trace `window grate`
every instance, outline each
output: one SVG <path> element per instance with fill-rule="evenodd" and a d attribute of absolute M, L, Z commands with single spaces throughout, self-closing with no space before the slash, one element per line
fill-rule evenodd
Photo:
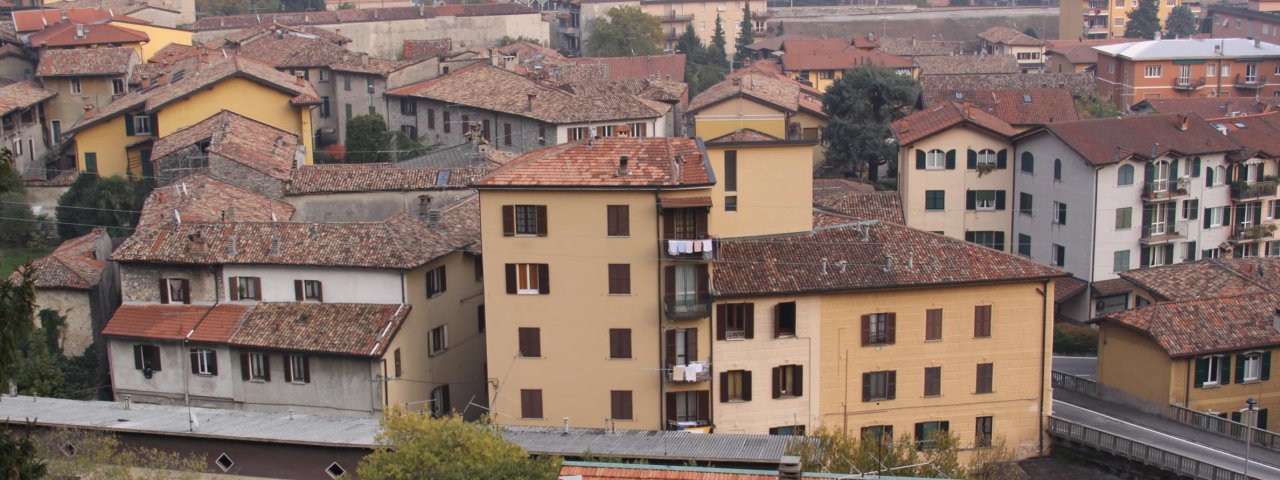
<path fill-rule="evenodd" d="M 235 463 L 226 453 L 223 453 L 214 461 L 223 472 L 227 472 L 233 467 Z"/>

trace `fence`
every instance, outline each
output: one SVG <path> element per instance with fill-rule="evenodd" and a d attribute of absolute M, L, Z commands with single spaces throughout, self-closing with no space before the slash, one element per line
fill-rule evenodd
<path fill-rule="evenodd" d="M 1214 415 L 1175 405 L 1169 405 L 1167 416 L 1182 423 L 1245 441 L 1247 432 L 1253 436 L 1249 440 L 1253 445 L 1268 449 L 1280 451 L 1280 434 L 1250 426 Z"/>
<path fill-rule="evenodd" d="M 1074 442 L 1125 458 L 1196 479 L 1211 480 L 1255 480 L 1257 477 L 1248 477 L 1240 473 L 1126 438 L 1105 432 L 1083 425 L 1050 416 L 1048 432 L 1051 436 Z"/>
<path fill-rule="evenodd" d="M 1064 373 L 1057 371 L 1053 371 L 1051 375 L 1052 386 L 1063 388 L 1092 396 L 1098 396 L 1098 391 L 1097 382 L 1093 380 Z"/>

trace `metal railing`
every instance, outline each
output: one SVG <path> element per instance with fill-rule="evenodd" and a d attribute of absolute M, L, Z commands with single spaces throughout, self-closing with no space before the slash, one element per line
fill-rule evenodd
<path fill-rule="evenodd" d="M 1142 195 L 1144 199 L 1163 199 L 1187 194 L 1187 186 L 1185 182 L 1181 182 L 1176 179 L 1170 179 L 1168 180 L 1158 180 L 1145 182 Z"/>
<path fill-rule="evenodd" d="M 1168 222 L 1161 224 L 1155 224 L 1143 226 L 1141 240 L 1144 241 L 1152 241 L 1156 242 L 1173 240 L 1181 237 L 1182 233 L 1174 222 Z"/>
<path fill-rule="evenodd" d="M 694 361 L 684 365 L 673 365 L 668 376 L 669 381 L 677 383 L 681 383 L 704 382 L 710 380 L 710 362 L 698 362 Z"/>
<path fill-rule="evenodd" d="M 1249 199 L 1267 196 L 1272 196 L 1276 195 L 1277 189 L 1277 181 L 1260 181 L 1250 184 L 1233 184 L 1231 187 L 1231 199 L 1238 200 Z"/>
<path fill-rule="evenodd" d="M 1248 440 L 1255 446 L 1280 451 L 1280 434 L 1250 426 L 1211 414 L 1175 405 L 1168 405 L 1168 417 L 1179 422 L 1240 440 L 1245 441 L 1248 434 L 1253 436 Z"/>
<path fill-rule="evenodd" d="M 1056 371 L 1051 372 L 1051 383 L 1053 387 L 1058 387 L 1092 396 L 1097 396 L 1098 392 L 1097 381 Z"/>
<path fill-rule="evenodd" d="M 1247 75 L 1242 78 L 1238 73 L 1234 78 L 1234 85 L 1236 88 L 1257 89 L 1266 84 L 1267 80 L 1266 76 L 1256 75 L 1251 77 Z"/>
<path fill-rule="evenodd" d="M 1176 77 L 1172 85 L 1175 90 L 1194 90 L 1203 87 L 1206 83 L 1206 78 L 1202 76 L 1197 78 L 1185 77 Z"/>
<path fill-rule="evenodd" d="M 693 19 L 693 14 L 678 14 L 673 12 L 669 12 L 664 14 L 659 17 L 660 21 L 664 23 L 681 22 L 687 22 Z"/>
<path fill-rule="evenodd" d="M 1051 416 L 1047 431 L 1049 435 L 1083 445 L 1124 458 L 1197 479 L 1212 480 L 1248 480 L 1257 479 L 1235 471 L 1211 464 L 1090 427 Z"/>
<path fill-rule="evenodd" d="M 705 318 L 709 316 L 711 308 L 712 298 L 710 295 L 697 295 L 690 297 L 686 297 L 664 296 L 664 303 L 666 316 L 670 320 L 689 320 Z"/>

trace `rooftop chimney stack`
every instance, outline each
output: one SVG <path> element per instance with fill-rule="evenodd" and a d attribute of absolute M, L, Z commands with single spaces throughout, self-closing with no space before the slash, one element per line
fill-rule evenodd
<path fill-rule="evenodd" d="M 440 223 L 441 213 L 439 209 L 429 209 L 427 212 L 427 217 L 426 219 L 428 228 L 435 230 L 440 230 Z"/>
<path fill-rule="evenodd" d="M 778 480 L 801 480 L 803 476 L 803 470 L 802 470 L 799 456 L 783 456 L 780 460 L 778 475 Z"/>
<path fill-rule="evenodd" d="M 85 39 L 87 32 L 87 30 L 84 25 L 80 24 L 75 24 L 75 38 L 80 39 Z"/>
<path fill-rule="evenodd" d="M 534 99 L 536 98 L 536 94 L 534 93 L 530 93 L 528 94 L 527 95 L 527 111 L 533 111 L 533 107 Z"/>
<path fill-rule="evenodd" d="M 1189 127 L 1189 117 L 1186 115 L 1181 115 L 1181 113 L 1178 117 L 1179 123 L 1178 127 L 1179 131 L 1187 131 Z"/>
<path fill-rule="evenodd" d="M 619 157 L 619 164 L 617 172 L 617 176 L 629 176 L 629 158 L 626 154 Z"/>

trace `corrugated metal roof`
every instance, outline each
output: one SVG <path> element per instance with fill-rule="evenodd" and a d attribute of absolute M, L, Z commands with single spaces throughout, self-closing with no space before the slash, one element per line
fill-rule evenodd
<path fill-rule="evenodd" d="M 684 460 L 695 459 L 706 461 L 739 462 L 777 464 L 784 454 L 789 443 L 804 437 L 732 434 L 703 434 L 669 431 L 618 430 L 571 428 L 567 430 L 552 427 L 508 426 L 503 435 L 532 453 L 574 456 L 588 451 L 594 455 L 608 457 Z"/>
<path fill-rule="evenodd" d="M 1225 39 L 1173 39 L 1144 41 L 1092 47 L 1097 51 L 1133 60 L 1184 59 L 1204 59 L 1215 58 L 1219 55 L 1217 49 L 1221 48 L 1223 58 L 1243 58 L 1280 56 L 1280 46 L 1265 42 L 1256 42 L 1242 38 L 1227 38 Z"/>

